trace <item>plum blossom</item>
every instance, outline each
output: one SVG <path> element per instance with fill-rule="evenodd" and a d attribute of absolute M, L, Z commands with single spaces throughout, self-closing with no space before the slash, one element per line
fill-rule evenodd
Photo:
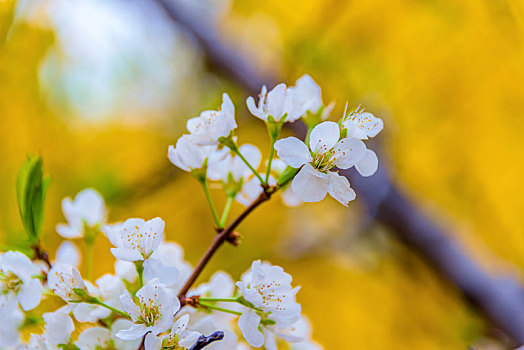
<path fill-rule="evenodd" d="M 8 348 L 12 346 L 16 346 L 18 344 L 20 336 L 18 330 L 19 326 L 23 323 L 24 316 L 20 309 L 16 298 L 11 294 L 0 294 L 0 323 L 3 325 L 0 328 L 0 348 Z"/>
<path fill-rule="evenodd" d="M 373 114 L 357 108 L 356 110 L 350 113 L 342 119 L 342 123 L 343 127 L 347 129 L 347 136 L 363 140 L 374 137 L 382 130 L 384 125 L 382 119 L 374 116 Z"/>
<path fill-rule="evenodd" d="M 327 193 L 344 205 L 355 198 L 355 194 L 346 178 L 331 170 L 336 166 L 341 169 L 347 169 L 357 164 L 364 156 L 366 152 L 365 144 L 360 140 L 352 138 L 344 138 L 340 141 L 340 130 L 338 124 L 333 122 L 322 122 L 315 127 L 310 134 L 309 148 L 305 143 L 294 137 L 290 137 L 279 140 L 274 144 L 278 155 L 285 163 L 294 168 L 300 168 L 291 185 L 294 193 L 305 202 L 316 202 L 322 200 Z"/>
<path fill-rule="evenodd" d="M 78 301 L 83 300 L 83 297 L 79 295 L 73 290 L 78 289 L 87 292 L 87 288 L 80 274 L 77 269 L 70 265 L 61 263 L 55 263 L 48 274 L 48 287 L 57 295 L 67 302 L 72 301 Z"/>
<path fill-rule="evenodd" d="M 169 334 L 158 336 L 150 332 L 146 337 L 145 342 L 145 350 L 160 350 L 165 348 L 172 349 L 189 349 L 198 339 L 201 335 L 201 333 L 188 330 L 187 328 L 190 316 L 185 314 L 175 322 Z"/>
<path fill-rule="evenodd" d="M 43 314 L 45 325 L 45 330 L 43 336 L 46 342 L 52 345 L 56 346 L 61 344 L 65 344 L 69 343 L 70 338 L 71 334 L 74 330 L 74 324 L 70 316 L 66 313 L 63 308 L 54 312 L 48 313 Z"/>
<path fill-rule="evenodd" d="M 24 311 L 32 310 L 38 306 L 42 297 L 43 287 L 39 277 L 40 273 L 40 269 L 32 263 L 30 259 L 22 253 L 14 251 L 9 251 L 0 256 L 0 291 L 3 293 L 13 293 Z"/>
<path fill-rule="evenodd" d="M 259 101 L 257 106 L 253 97 L 250 97 L 246 100 L 247 106 L 251 114 L 267 122 L 270 115 L 276 122 L 280 121 L 282 117 L 286 116 L 285 121 L 288 122 L 292 122 L 300 118 L 306 111 L 304 102 L 297 99 L 294 93 L 287 88 L 285 84 L 281 83 L 274 87 L 271 91 L 267 92 L 267 89 L 265 85 L 263 86 L 259 96 Z"/>
<path fill-rule="evenodd" d="M 315 114 L 323 105 L 321 95 L 321 89 L 310 76 L 306 74 L 299 78 L 296 82 L 295 86 L 291 87 L 288 89 L 294 96 L 295 101 L 303 106 L 304 111 L 310 111 Z"/>
<path fill-rule="evenodd" d="M 235 120 L 235 108 L 228 94 L 224 92 L 221 108 L 217 111 L 203 111 L 199 117 L 192 118 L 188 120 L 186 125 L 187 129 L 190 133 L 190 138 L 195 144 L 206 145 L 218 144 L 218 139 L 221 137 L 226 137 L 230 135 L 231 131 L 237 127 Z"/>
<path fill-rule="evenodd" d="M 184 260 L 184 252 L 181 246 L 174 242 L 162 242 L 148 260 L 154 260 L 158 261 L 164 265 L 165 270 L 166 266 L 177 270 L 178 277 L 174 282 L 174 284 L 168 284 L 165 279 L 166 277 L 165 272 L 162 278 L 162 282 L 177 291 L 181 288 L 192 272 L 192 266 Z M 145 278 L 149 280 L 149 276 L 144 270 Z M 152 276 L 161 275 L 160 273 L 153 273 Z M 171 276 L 175 275 L 173 273 L 167 272 Z M 153 268 L 153 265 L 149 266 Z"/>
<path fill-rule="evenodd" d="M 263 263 L 259 260 L 253 262 L 250 270 L 243 274 L 241 281 L 236 283 L 242 294 L 244 299 L 263 311 L 281 317 L 293 318 L 301 313 L 301 306 L 296 301 L 295 296 L 299 289 L 291 287 L 292 278 L 289 274 L 285 273 L 281 267 L 272 265 L 266 262 Z"/>
<path fill-rule="evenodd" d="M 239 203 L 248 206 L 252 201 L 262 190 L 259 179 L 254 176 L 252 172 L 242 159 L 238 156 L 232 156 L 228 154 L 220 160 L 214 161 L 208 165 L 208 179 L 217 181 L 219 180 L 224 183 L 225 187 L 231 189 L 231 193 L 235 194 L 235 198 Z M 244 144 L 238 150 L 250 164 L 256 169 L 259 167 L 262 157 L 260 150 L 256 146 L 249 144 Z"/>
<path fill-rule="evenodd" d="M 112 253 L 117 259 L 131 262 L 138 261 L 142 261 L 150 257 L 153 252 L 164 240 L 164 221 L 157 217 L 145 222 L 143 219 L 134 218 L 126 220 L 121 226 L 106 226 L 104 229 L 110 241 L 115 247 L 110 249 Z"/>
<path fill-rule="evenodd" d="M 73 201 L 70 197 L 64 198 L 62 202 L 62 208 L 64 215 L 69 224 L 58 224 L 55 229 L 61 236 L 68 239 L 81 238 L 88 234 L 87 230 L 94 230 L 97 232 L 104 223 L 106 218 L 106 210 L 104 200 L 102 196 L 98 192 L 93 189 L 88 188 L 78 193 Z"/>
<path fill-rule="evenodd" d="M 145 284 L 136 294 L 136 298 L 132 298 L 126 289 L 120 298 L 121 305 L 124 311 L 130 315 L 134 323 L 129 329 L 121 330 L 115 335 L 122 340 L 132 340 L 137 339 L 149 332 L 155 335 L 166 331 L 173 325 L 173 316 L 180 308 L 180 303 L 174 292 L 168 288 L 157 279 L 153 279 Z"/>
<path fill-rule="evenodd" d="M 75 244 L 70 241 L 65 240 L 61 243 L 56 252 L 55 261 L 56 262 L 68 264 L 78 269 L 81 260 L 81 256 L 80 252 L 78 248 Z"/>
<path fill-rule="evenodd" d="M 177 140 L 176 147 L 170 145 L 168 149 L 168 158 L 174 165 L 185 171 L 190 172 L 199 169 L 203 169 L 207 160 L 216 150 L 216 146 L 212 146 L 200 145 L 194 142 L 190 135 L 183 135 Z"/>

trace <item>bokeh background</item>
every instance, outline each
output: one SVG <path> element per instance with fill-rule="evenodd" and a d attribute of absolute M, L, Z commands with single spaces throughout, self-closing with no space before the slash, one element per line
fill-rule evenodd
<path fill-rule="evenodd" d="M 340 115 L 347 100 L 352 107 L 361 104 L 385 120 L 385 128 L 372 148 L 381 151 L 381 163 L 419 206 L 438 223 L 453 228 L 452 235 L 487 270 L 519 278 L 524 267 L 524 137 L 524 2 L 517 0 L 463 0 L 329 1 L 171 0 L 198 8 L 199 20 L 214 24 L 222 37 L 261 71 L 272 71 L 290 84 L 307 72 L 322 86 L 324 102 L 336 101 L 334 116 Z M 196 180 L 175 170 L 167 160 L 167 148 L 185 131 L 185 120 L 220 104 L 221 93 L 228 90 L 236 106 L 240 141 L 266 145 L 266 133 L 260 121 L 248 115 L 245 105 L 246 93 L 231 80 L 209 68 L 197 43 L 185 30 L 169 19 L 155 1 L 125 0 L 1 0 L 0 5 L 0 236 L 1 248 L 24 246 L 24 232 L 18 216 L 14 184 L 17 172 L 28 153 L 43 155 L 45 170 L 53 179 L 47 198 L 43 238 L 46 248 L 53 253 L 61 240 L 53 228 L 63 220 L 60 205 L 62 199 L 90 186 L 104 194 L 110 211 L 108 221 L 120 221 L 130 217 L 163 217 L 168 238 L 184 245 L 187 260 L 194 265 L 213 236 L 211 217 Z M 331 200 L 288 210 L 277 199 L 262 207 L 240 227 L 244 238 L 241 248 L 223 247 L 203 276 L 224 268 L 236 278 L 258 257 L 284 266 L 302 288 L 298 298 L 314 326 L 314 338 L 328 349 L 495 349 L 505 349 L 505 341 L 460 293 L 383 226 L 363 221 L 358 199 L 346 209 Z M 102 236 L 98 239 L 96 272 L 102 274 L 113 270 L 109 245 Z M 217 191 L 217 202 L 224 203 Z"/>

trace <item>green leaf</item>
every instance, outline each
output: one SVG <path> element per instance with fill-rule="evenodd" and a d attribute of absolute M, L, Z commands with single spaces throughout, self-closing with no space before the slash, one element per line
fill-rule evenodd
<path fill-rule="evenodd" d="M 278 180 L 278 185 L 281 187 L 285 186 L 290 181 L 291 181 L 298 172 L 299 170 L 298 168 L 294 168 L 289 166 L 288 165 Z"/>
<path fill-rule="evenodd" d="M 28 156 L 28 158 L 22 166 L 17 177 L 16 186 L 18 205 L 21 218 L 24 228 L 30 239 L 33 243 L 38 241 L 43 222 L 44 204 L 46 194 L 50 181 L 49 177 L 43 178 L 43 162 L 40 156 Z"/>

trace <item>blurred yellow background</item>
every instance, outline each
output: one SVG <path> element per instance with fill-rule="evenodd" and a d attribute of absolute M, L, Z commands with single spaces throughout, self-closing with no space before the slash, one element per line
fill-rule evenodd
<path fill-rule="evenodd" d="M 210 1 L 205 5 L 224 36 L 262 70 L 274 70 L 290 84 L 307 72 L 322 86 L 324 102 L 336 101 L 335 118 L 341 113 L 347 99 L 352 107 L 360 104 L 384 119 L 386 127 L 373 148 L 382 150 L 381 166 L 388 166 L 395 180 L 438 222 L 453 229 L 454 236 L 486 269 L 519 276 L 524 265 L 524 137 L 524 3 L 518 0 L 396 1 L 248 1 Z M 0 198 L 0 241 L 4 247 L 23 245 L 24 236 L 16 205 L 14 178 L 27 153 L 42 154 L 46 173 L 52 176 L 44 224 L 44 245 L 52 253 L 61 240 L 54 230 L 55 223 L 64 221 L 59 204 L 64 196 L 73 196 L 85 187 L 94 187 L 106 197 L 112 222 L 132 217 L 163 217 L 168 238 L 185 246 L 187 260 L 194 265 L 213 236 L 211 217 L 197 182 L 185 173 L 171 178 L 166 148 L 184 132 L 186 119 L 218 105 L 222 91 L 230 91 L 237 110 L 240 141 L 265 146 L 268 140 L 262 123 L 246 113 L 244 93 L 232 83 L 208 70 L 200 50 L 152 4 L 149 16 L 139 15 L 136 2 L 115 1 L 115 7 L 95 1 L 81 11 L 62 1 L 0 1 Z M 298 297 L 314 326 L 314 338 L 329 349 L 466 349 L 469 345 L 481 349 L 504 348 L 482 316 L 415 254 L 400 244 L 381 225 L 362 225 L 358 198 L 346 209 L 331 201 L 287 210 L 277 199 L 265 205 L 242 225 L 243 246 L 223 248 L 205 272 L 208 277 L 215 269 L 224 269 L 237 277 L 258 257 L 281 265 L 294 276 L 295 284 L 303 286 Z M 111 272 L 113 259 L 102 236 L 98 240 L 96 273 Z M 130 12 L 116 11 L 127 6 Z"/>

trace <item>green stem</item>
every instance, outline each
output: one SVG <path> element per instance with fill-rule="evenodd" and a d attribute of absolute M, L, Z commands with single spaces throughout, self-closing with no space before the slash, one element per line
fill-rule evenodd
<path fill-rule="evenodd" d="M 86 249 L 86 278 L 91 281 L 92 275 L 92 270 L 93 254 L 94 240 L 89 239 L 85 239 Z"/>
<path fill-rule="evenodd" d="M 247 160 L 240 152 L 238 149 L 233 149 L 233 150 L 241 159 L 248 167 L 259 180 L 262 185 L 265 185 L 266 183 L 262 178 L 261 176 L 253 167 Z"/>
<path fill-rule="evenodd" d="M 239 303 L 239 299 L 235 297 L 236 298 L 218 298 L 204 297 L 200 297 L 198 298 L 199 302 L 232 302 Z"/>
<path fill-rule="evenodd" d="M 236 315 L 240 316 L 241 314 L 242 316 L 242 312 L 231 310 L 219 307 L 215 305 L 201 302 L 199 302 L 199 306 L 201 306 L 208 309 L 219 311 Z"/>
<path fill-rule="evenodd" d="M 232 203 L 234 199 L 234 196 L 228 196 L 228 198 L 223 211 L 221 219 L 220 218 L 219 228 L 223 228 L 227 219 L 231 206 Z"/>
<path fill-rule="evenodd" d="M 131 317 L 126 312 L 122 311 L 104 303 L 98 299 L 95 300 L 97 301 L 93 301 L 92 304 L 95 304 L 103 307 L 117 314 L 126 318 L 131 319 Z"/>
<path fill-rule="evenodd" d="M 276 141 L 276 139 L 272 137 L 271 140 L 271 145 L 269 153 L 269 157 L 267 167 L 265 180 L 265 184 L 267 184 L 269 183 L 269 179 L 271 168 L 272 162 L 274 155 L 274 145 Z"/>
<path fill-rule="evenodd" d="M 143 261 L 135 261 L 135 265 L 136 269 L 139 279 L 139 288 L 142 288 L 143 286 L 143 273 L 144 269 L 143 265 Z"/>
<path fill-rule="evenodd" d="M 210 194 L 208 185 L 206 180 L 204 179 L 203 181 L 199 181 L 201 184 L 207 200 L 209 205 L 216 225 L 220 228 L 220 221 L 218 213 L 212 199 Z"/>

